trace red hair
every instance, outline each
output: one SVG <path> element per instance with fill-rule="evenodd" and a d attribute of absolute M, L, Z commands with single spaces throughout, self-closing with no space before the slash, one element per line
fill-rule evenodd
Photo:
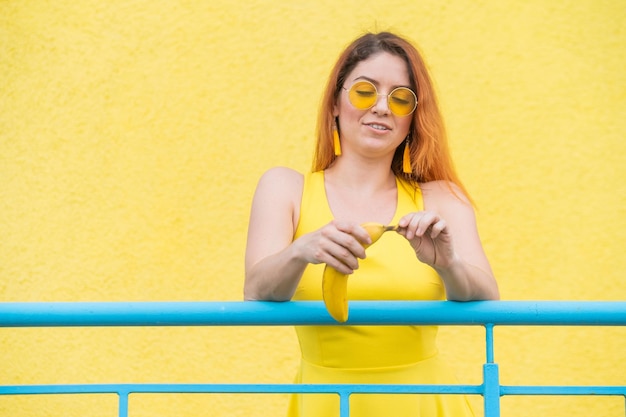
<path fill-rule="evenodd" d="M 443 119 L 439 109 L 433 84 L 423 59 L 417 49 L 408 41 L 394 34 L 387 32 L 380 33 L 368 33 L 358 38 L 349 45 L 340 56 L 329 77 L 319 112 L 317 131 L 317 143 L 313 161 L 313 171 L 323 170 L 329 167 L 335 159 L 332 131 L 335 124 L 333 109 L 348 75 L 358 63 L 380 52 L 385 52 L 398 56 L 404 60 L 407 65 L 412 89 L 417 93 L 418 101 L 409 132 L 409 143 L 412 166 L 412 172 L 408 174 L 402 171 L 402 157 L 404 142 L 396 150 L 391 167 L 395 175 L 413 183 L 443 180 L 454 184 L 459 187 L 466 197 L 469 197 L 455 170 L 448 146 Z"/>

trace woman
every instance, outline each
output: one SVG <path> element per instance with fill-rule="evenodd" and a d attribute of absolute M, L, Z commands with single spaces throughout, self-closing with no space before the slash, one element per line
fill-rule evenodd
<path fill-rule="evenodd" d="M 443 123 L 425 64 L 417 51 L 409 42 L 394 34 L 383 32 L 359 37 L 343 52 L 331 73 L 320 112 L 317 143 L 312 172 L 304 175 L 287 168 L 272 168 L 261 177 L 252 204 L 247 246 L 244 296 L 246 300 L 321 300 L 321 280 L 325 263 L 350 276 L 348 291 L 350 300 L 486 300 L 499 298 L 498 288 L 478 235 L 474 212 L 468 196 L 454 171 L 447 146 Z M 304 383 L 339 383 L 444 384 L 457 382 L 437 355 L 435 326 L 300 326 L 296 328 L 303 353 L 297 381 Z M 464 397 L 445 395 L 352 395 L 350 406 L 352 417 L 399 416 L 457 416 L 474 415 Z M 328 395 L 293 395 L 289 416 L 337 416 L 339 411 L 337 396 Z M 367 222 L 398 225 L 397 233 L 387 233 L 365 252 L 363 245 L 370 243 L 369 235 L 360 225 Z"/>

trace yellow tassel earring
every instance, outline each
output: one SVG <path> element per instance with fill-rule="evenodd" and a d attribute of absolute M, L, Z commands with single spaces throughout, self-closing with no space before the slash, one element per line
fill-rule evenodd
<path fill-rule="evenodd" d="M 409 140 L 408 135 L 405 141 L 405 146 L 403 154 L 403 172 L 406 174 L 410 174 L 412 173 L 412 169 L 410 157 L 410 151 Z"/>
<path fill-rule="evenodd" d="M 338 130 L 336 126 L 333 126 L 333 137 L 334 153 L 337 157 L 341 155 L 341 147 Z"/>

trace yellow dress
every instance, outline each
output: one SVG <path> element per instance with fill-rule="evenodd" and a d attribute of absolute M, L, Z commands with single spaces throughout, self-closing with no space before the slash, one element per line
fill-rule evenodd
<path fill-rule="evenodd" d="M 302 353 L 301 363 L 296 379 L 299 383 L 456 384 L 457 380 L 439 357 L 436 342 L 437 326 L 295 326 Z M 367 249 L 367 258 L 360 261 L 359 268 L 348 280 L 348 295 L 350 300 L 442 300 L 446 297 L 443 284 L 435 271 L 418 260 L 408 242 L 400 234 L 388 232 L 375 244 Z M 471 407 L 463 395 L 387 394 L 353 394 L 350 398 L 350 417 L 455 417 L 474 416 Z M 305 175 L 299 222 L 295 238 L 322 227 L 333 219 L 325 192 L 324 175 L 322 171 Z M 339 415 L 339 397 L 335 394 L 294 394 L 291 398 L 288 417 L 334 417 Z M 392 224 L 396 224 L 405 213 L 423 210 L 422 191 L 397 178 L 398 200 Z M 321 281 L 324 265 L 308 265 L 292 300 L 322 300 Z"/>

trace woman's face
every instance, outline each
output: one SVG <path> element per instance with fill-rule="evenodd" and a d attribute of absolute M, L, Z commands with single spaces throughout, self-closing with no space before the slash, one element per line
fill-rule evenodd
<path fill-rule="evenodd" d="M 390 111 L 387 100 L 387 94 L 398 87 L 411 87 L 407 65 L 403 59 L 398 56 L 385 52 L 380 52 L 359 63 L 347 76 L 334 109 L 334 116 L 339 118 L 339 128 L 343 152 L 359 152 L 364 156 L 375 157 L 392 154 L 408 135 L 412 120 L 412 115 L 400 117 Z M 374 105 L 366 110 L 359 110 L 352 105 L 349 99 L 348 91 L 354 83 L 363 80 L 368 81 L 374 84 L 379 95 Z"/>

